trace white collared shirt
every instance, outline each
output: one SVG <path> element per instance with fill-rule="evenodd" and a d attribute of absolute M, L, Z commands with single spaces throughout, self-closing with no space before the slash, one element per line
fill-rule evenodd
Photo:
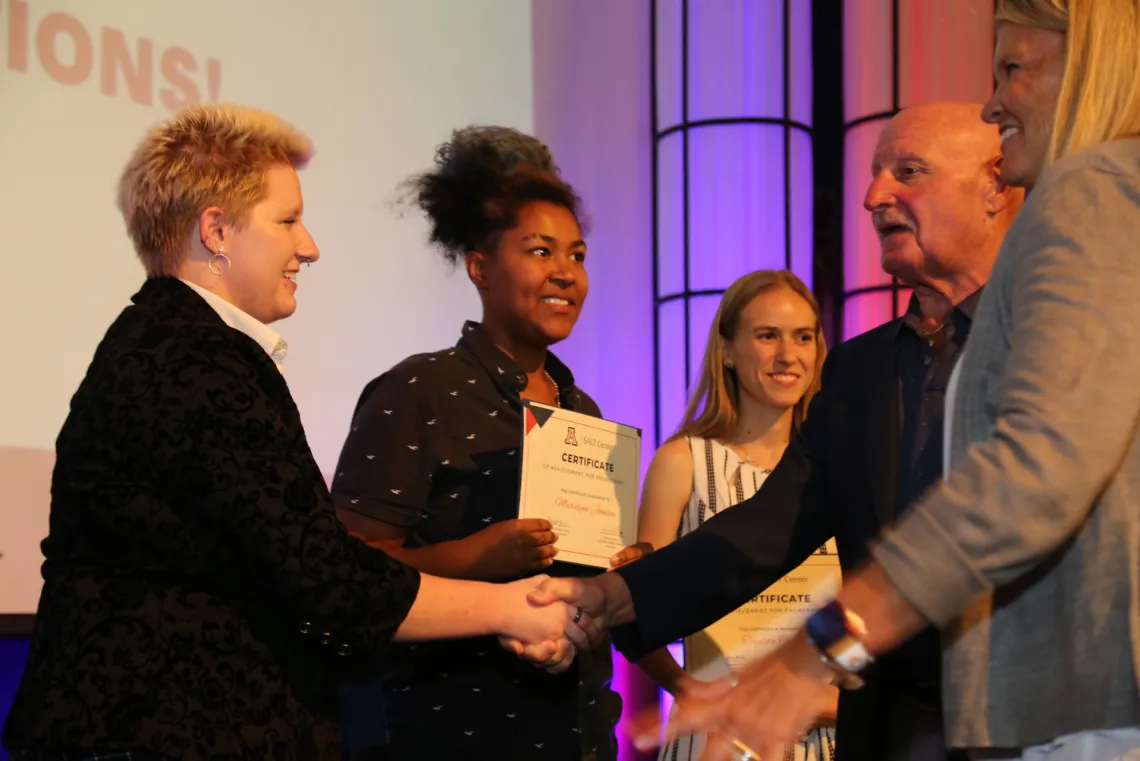
<path fill-rule="evenodd" d="M 957 397 L 960 372 L 966 348 L 963 348 L 957 359 L 948 381 L 944 406 L 943 451 L 943 480 L 949 475 L 952 463 L 952 428 L 955 408 Z"/>
<path fill-rule="evenodd" d="M 247 335 L 262 347 L 274 362 L 280 372 L 283 372 L 283 363 L 287 354 L 288 347 L 277 332 L 221 297 L 187 280 L 179 279 L 202 297 L 215 311 L 228 326 Z"/>

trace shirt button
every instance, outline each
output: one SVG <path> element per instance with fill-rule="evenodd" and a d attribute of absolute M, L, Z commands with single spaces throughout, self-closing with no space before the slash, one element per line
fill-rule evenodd
<path fill-rule="evenodd" d="M 300 624 L 299 628 L 299 632 L 304 635 L 309 634 L 312 629 L 312 623 L 308 621 L 305 621 Z"/>
<path fill-rule="evenodd" d="M 337 649 L 337 654 L 340 656 L 349 656 L 352 652 L 352 647 L 347 643 L 341 643 Z"/>
<path fill-rule="evenodd" d="M 324 632 L 321 636 L 321 643 L 328 646 L 331 642 L 332 636 L 331 632 Z"/>
<path fill-rule="evenodd" d="M 932 360 L 931 356 L 928 355 L 924 357 L 924 365 L 930 365 Z"/>

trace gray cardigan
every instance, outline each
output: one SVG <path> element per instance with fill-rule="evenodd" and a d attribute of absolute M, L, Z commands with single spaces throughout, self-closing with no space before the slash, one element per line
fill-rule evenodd
<path fill-rule="evenodd" d="M 1023 747 L 1083 730 L 1140 725 L 1140 396 L 1140 139 L 1110 142 L 1059 160 L 1045 172 L 1008 234 L 982 298 L 961 367 L 952 419 L 951 474 L 875 546 L 874 556 L 907 600 L 943 630 L 944 697 L 947 740 L 952 747 Z"/>

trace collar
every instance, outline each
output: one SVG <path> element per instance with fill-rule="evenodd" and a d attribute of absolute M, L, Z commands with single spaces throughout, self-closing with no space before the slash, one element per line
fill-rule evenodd
<path fill-rule="evenodd" d="M 228 326 L 248 336 L 266 351 L 280 371 L 283 365 L 288 349 L 287 345 L 276 331 L 216 294 L 196 284 L 180 278 L 182 282 L 203 298 Z"/>
<path fill-rule="evenodd" d="M 466 321 L 457 346 L 471 353 L 486 370 L 503 388 L 519 395 L 528 385 L 527 373 L 509 356 L 493 343 L 481 323 L 474 321 Z M 574 378 L 569 368 L 553 353 L 548 351 L 545 362 L 545 369 L 558 387 L 563 398 L 566 399 L 570 390 L 574 387 Z"/>
<path fill-rule="evenodd" d="M 984 285 L 954 307 L 947 319 L 949 334 L 946 338 L 951 338 L 955 334 L 964 335 L 968 333 L 978 306 Z M 909 302 L 907 311 L 900 322 L 900 326 L 904 325 L 921 338 L 927 340 L 921 328 L 921 310 L 917 297 L 912 294 Z"/>

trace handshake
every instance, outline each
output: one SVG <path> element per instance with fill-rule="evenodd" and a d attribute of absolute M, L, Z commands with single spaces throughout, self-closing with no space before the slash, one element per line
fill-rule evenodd
<path fill-rule="evenodd" d="M 752 749 L 765 748 L 764 758 L 781 758 L 786 744 L 796 742 L 809 727 L 833 720 L 837 694 L 832 684 L 836 675 L 823 661 L 818 650 L 802 630 L 772 653 L 746 666 L 733 676 L 706 683 L 686 678 L 666 727 L 656 710 L 634 719 L 629 726 L 639 749 L 650 750 L 663 742 L 693 732 L 711 733 L 701 761 L 739 761 L 762 757 Z M 520 657 L 554 674 L 569 668 L 577 652 L 601 645 L 607 629 L 633 622 L 636 618 L 631 591 L 620 574 L 606 573 L 590 578 L 553 578 L 538 576 L 499 586 L 514 606 L 500 629 L 502 646 Z M 623 549 L 610 560 L 613 568 L 638 560 L 654 550 L 648 545 L 636 545 Z"/>
<path fill-rule="evenodd" d="M 541 574 L 521 580 L 493 586 L 492 597 L 485 601 L 492 606 L 492 620 L 498 622 L 494 628 L 504 648 L 552 673 L 560 673 L 571 665 L 577 652 L 596 647 L 605 641 L 606 628 L 632 621 L 632 604 L 628 605 L 630 615 L 622 617 L 619 603 L 629 600 L 629 590 L 617 575 L 608 574 L 590 579 L 547 577 L 541 573 L 552 564 L 558 551 L 555 545 L 557 538 L 549 521 L 538 519 L 515 519 L 496 523 L 457 543 L 470 560 L 462 577 L 490 581 L 530 574 Z M 611 558 L 611 567 L 624 565 L 651 551 L 649 545 L 636 545 L 622 550 Z"/>
<path fill-rule="evenodd" d="M 607 628 L 632 621 L 632 606 L 621 604 L 629 599 L 628 589 L 618 575 L 607 574 L 591 579 L 538 576 L 504 585 L 512 611 L 506 617 L 499 641 L 504 648 L 550 673 L 560 673 L 571 665 L 577 652 L 594 648 L 604 642 Z"/>

